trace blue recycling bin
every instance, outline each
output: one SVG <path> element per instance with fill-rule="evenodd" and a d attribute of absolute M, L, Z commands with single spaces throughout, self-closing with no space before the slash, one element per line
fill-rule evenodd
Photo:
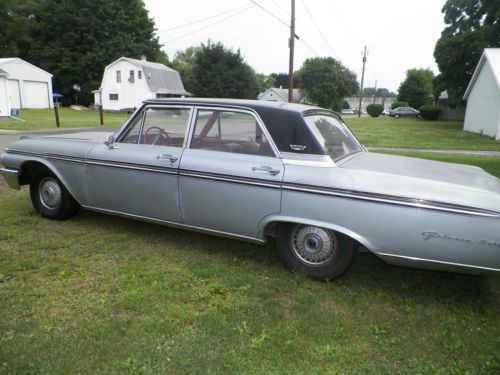
<path fill-rule="evenodd" d="M 19 117 L 20 115 L 20 109 L 16 108 L 11 108 L 11 116 L 15 117 Z"/>

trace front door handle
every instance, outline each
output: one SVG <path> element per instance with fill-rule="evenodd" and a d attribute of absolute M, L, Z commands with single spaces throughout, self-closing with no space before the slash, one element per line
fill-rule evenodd
<path fill-rule="evenodd" d="M 156 159 L 158 160 L 162 159 L 166 159 L 170 161 L 172 163 L 176 162 L 179 158 L 171 155 L 169 154 L 159 154 L 161 155 L 157 155 Z"/>
<path fill-rule="evenodd" d="M 282 171 L 279 169 L 275 169 L 269 166 L 258 166 L 260 167 L 255 166 L 253 168 L 252 166 L 252 171 L 257 172 L 266 172 L 273 176 L 274 176 L 280 173 Z"/>

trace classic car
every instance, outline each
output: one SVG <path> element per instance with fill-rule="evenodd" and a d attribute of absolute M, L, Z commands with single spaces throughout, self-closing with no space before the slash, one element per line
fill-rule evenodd
<path fill-rule="evenodd" d="M 28 183 L 33 207 L 45 218 L 61 220 L 75 215 L 79 207 L 100 212 L 262 244 L 274 237 L 278 253 L 286 267 L 320 279 L 331 279 L 339 276 L 349 267 L 355 250 L 368 251 L 390 264 L 447 271 L 474 272 L 500 271 L 500 180 L 476 167 L 367 152 L 336 113 L 318 107 L 270 102 L 221 99 L 178 99 L 146 100 L 119 131 L 112 134 L 91 132 L 33 138 L 25 137 L 7 147 L 1 158 L 3 175 L 10 186 L 16 188 Z"/>

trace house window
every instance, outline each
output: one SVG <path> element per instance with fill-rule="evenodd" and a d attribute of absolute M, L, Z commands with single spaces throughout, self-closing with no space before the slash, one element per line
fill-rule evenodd
<path fill-rule="evenodd" d="M 118 100 L 118 94 L 109 94 L 109 100 Z"/>
<path fill-rule="evenodd" d="M 135 79 L 135 72 L 134 70 L 130 70 L 129 75 L 129 81 L 130 83 L 134 83 Z"/>
<path fill-rule="evenodd" d="M 138 78 L 139 80 L 142 79 L 142 71 L 138 71 Z"/>
<path fill-rule="evenodd" d="M 116 72 L 116 80 L 119 84 L 121 81 L 121 72 L 122 71 L 118 70 Z"/>

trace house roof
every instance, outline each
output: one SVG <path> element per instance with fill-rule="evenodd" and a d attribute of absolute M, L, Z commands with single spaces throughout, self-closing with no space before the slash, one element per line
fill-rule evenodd
<path fill-rule="evenodd" d="M 10 58 L 0 58 L 0 65 L 2 65 L 18 60 L 16 61 L 22 62 L 31 66 L 49 75 L 52 77 L 54 76 L 50 73 L 42 69 L 37 66 L 30 63 L 20 58 L 16 57 L 12 57 Z"/>
<path fill-rule="evenodd" d="M 8 76 L 8 73 L 5 71 L 1 69 L 0 70 L 0 76 Z"/>
<path fill-rule="evenodd" d="M 288 89 L 278 88 L 270 88 L 263 93 L 259 95 L 258 99 L 259 99 L 263 96 L 270 91 L 274 92 L 283 99 L 283 101 L 287 102 L 288 100 Z M 302 101 L 303 97 L 301 94 L 299 89 L 293 89 L 293 102 L 295 103 L 299 103 Z"/>
<path fill-rule="evenodd" d="M 467 100 L 478 77 L 485 63 L 488 62 L 491 69 L 495 78 L 496 84 L 500 92 L 500 48 L 485 48 L 471 79 L 464 95 L 464 100 Z"/>
<path fill-rule="evenodd" d="M 125 57 L 121 57 L 106 67 L 107 68 L 121 61 L 126 61 L 141 68 L 142 68 L 147 83 L 149 88 L 157 93 L 163 94 L 184 95 L 192 95 L 185 90 L 179 73 L 175 70 L 163 64 Z"/>

